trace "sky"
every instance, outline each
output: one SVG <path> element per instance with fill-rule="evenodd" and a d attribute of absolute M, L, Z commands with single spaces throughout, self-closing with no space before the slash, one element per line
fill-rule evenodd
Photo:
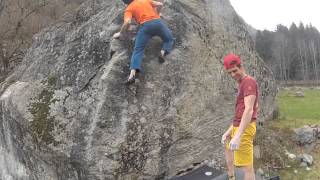
<path fill-rule="evenodd" d="M 281 24 L 288 27 L 294 22 L 298 26 L 301 22 L 305 25 L 310 23 L 320 31 L 320 0 L 229 0 L 236 11 L 245 21 L 256 29 L 261 30 L 266 29 L 270 31 L 274 31 L 277 24 Z"/>

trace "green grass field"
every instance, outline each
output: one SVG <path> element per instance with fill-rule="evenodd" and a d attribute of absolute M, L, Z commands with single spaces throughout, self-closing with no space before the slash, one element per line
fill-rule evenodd
<path fill-rule="evenodd" d="M 279 107 L 279 112 L 280 114 L 277 120 L 276 120 L 271 123 L 271 127 L 276 128 L 284 132 L 288 129 L 298 128 L 307 125 L 320 125 L 320 89 L 302 89 L 298 91 L 304 92 L 305 97 L 296 97 L 295 94 L 296 91 L 292 90 L 281 90 L 277 97 L 277 103 Z M 299 166 L 299 162 L 293 163 L 291 167 L 287 169 L 281 170 L 279 172 L 281 179 L 304 180 L 320 180 L 320 148 L 316 148 L 311 154 L 315 160 L 313 165 L 309 171 L 304 168 Z M 291 152 L 297 154 L 301 153 L 302 149 L 297 146 L 294 148 L 287 147 Z M 297 173 L 293 173 L 296 169 Z"/>
<path fill-rule="evenodd" d="M 277 97 L 277 103 L 279 107 L 280 116 L 274 125 L 281 128 L 297 128 L 305 125 L 320 124 L 320 89 L 303 89 L 298 91 L 304 92 L 305 97 L 295 97 L 295 91 L 291 90 L 281 90 Z"/>

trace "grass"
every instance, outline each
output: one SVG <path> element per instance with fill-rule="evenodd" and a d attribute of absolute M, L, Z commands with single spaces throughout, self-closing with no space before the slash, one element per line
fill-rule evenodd
<path fill-rule="evenodd" d="M 306 125 L 320 124 L 320 89 L 305 89 L 300 91 L 304 92 L 305 97 L 295 97 L 295 91 L 289 90 L 284 90 L 280 91 L 277 97 L 277 101 L 279 108 L 280 115 L 278 119 L 274 124 L 276 127 L 283 128 L 297 128 Z"/>
<path fill-rule="evenodd" d="M 296 97 L 295 94 L 296 90 L 281 90 L 276 98 L 279 109 L 279 116 L 277 120 L 273 121 L 270 125 L 270 129 L 277 129 L 279 137 L 288 132 L 288 130 L 301 127 L 305 125 L 320 125 L 320 89 L 310 89 L 304 88 L 299 90 L 304 93 L 305 97 Z M 287 160 L 290 167 L 277 171 L 279 172 L 276 173 L 280 175 L 281 179 L 300 180 L 320 180 L 320 148 L 318 144 L 310 154 L 314 157 L 314 163 L 311 167 L 310 166 L 311 170 L 306 170 L 306 167 L 300 167 L 300 162 Z M 286 149 L 293 153 L 297 155 L 303 153 L 304 149 L 297 146 L 298 145 L 290 146 L 287 144 L 282 143 Z M 284 136 L 282 136 L 283 142 L 290 141 L 289 139 Z M 291 144 L 295 144 L 293 141 Z M 295 173 L 294 171 L 298 171 Z"/>

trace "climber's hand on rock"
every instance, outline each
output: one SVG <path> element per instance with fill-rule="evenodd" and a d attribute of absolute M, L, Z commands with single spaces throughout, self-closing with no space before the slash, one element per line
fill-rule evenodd
<path fill-rule="evenodd" d="M 114 34 L 113 37 L 115 39 L 119 39 L 121 37 L 121 33 L 119 32 L 118 32 Z"/>

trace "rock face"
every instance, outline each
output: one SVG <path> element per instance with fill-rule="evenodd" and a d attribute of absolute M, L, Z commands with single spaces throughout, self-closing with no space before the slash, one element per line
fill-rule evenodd
<path fill-rule="evenodd" d="M 255 52 L 253 43 L 242 20 L 238 17 L 228 1 L 216 0 L 168 0 L 163 10 L 164 18 L 177 39 L 177 46 L 164 64 L 158 64 L 157 58 L 162 42 L 157 38 L 151 40 L 146 51 L 143 64 L 144 72 L 139 82 L 130 87 L 123 85 L 129 71 L 129 61 L 133 45 L 131 41 L 112 40 L 112 35 L 121 27 L 124 4 L 120 1 L 93 0 L 83 4 L 75 17 L 66 16 L 64 20 L 36 35 L 32 46 L 28 51 L 21 65 L 15 71 L 0 87 L 0 179 L 20 179 L 24 180 L 43 179 L 83 180 L 122 179 L 167 179 L 195 165 L 205 161 L 220 168 L 223 164 L 223 148 L 220 143 L 220 137 L 230 123 L 233 115 L 236 83 L 223 71 L 222 60 L 223 56 L 230 52 L 235 52 L 241 56 L 248 73 L 258 80 L 260 88 L 260 120 L 268 119 L 272 113 L 276 89 L 272 74 Z"/>

